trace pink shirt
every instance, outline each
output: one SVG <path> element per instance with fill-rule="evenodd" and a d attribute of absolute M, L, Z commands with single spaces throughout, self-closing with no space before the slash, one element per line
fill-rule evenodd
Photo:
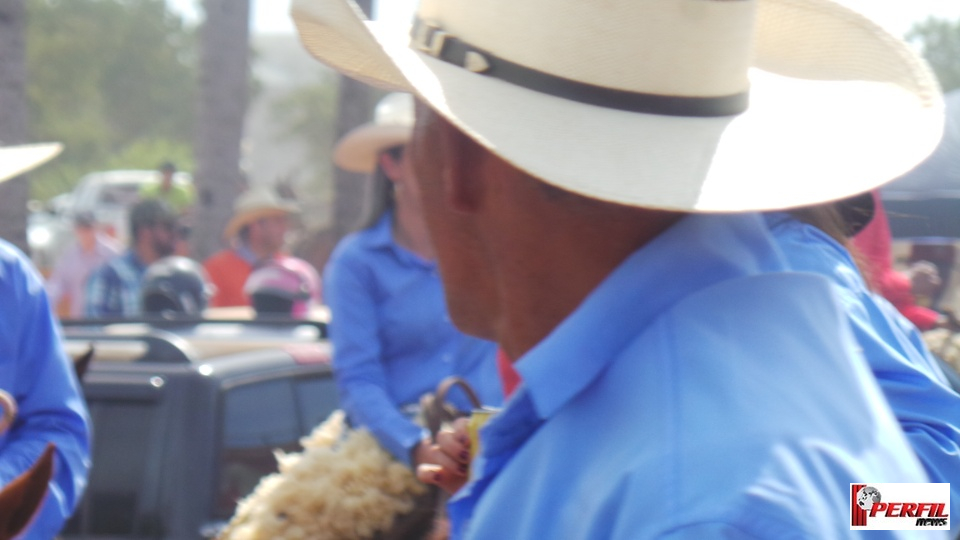
<path fill-rule="evenodd" d="M 82 318 L 84 313 L 86 283 L 92 271 L 96 269 L 120 253 L 120 248 L 113 242 L 104 236 L 97 234 L 93 251 L 84 251 L 78 243 L 73 243 L 65 250 L 57 261 L 51 274 L 46 283 L 46 287 L 52 308 L 55 308 L 64 298 L 69 301 L 68 315 L 72 318 Z"/>

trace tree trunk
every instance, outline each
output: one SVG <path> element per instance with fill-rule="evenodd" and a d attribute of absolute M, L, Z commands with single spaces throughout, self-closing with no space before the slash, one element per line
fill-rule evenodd
<path fill-rule="evenodd" d="M 250 0 L 204 0 L 206 19 L 200 31 L 199 97 L 197 137 L 195 146 L 197 167 L 195 174 L 198 202 L 194 215 L 193 252 L 199 258 L 203 259 L 221 247 L 223 230 L 231 216 L 233 201 L 246 185 L 240 170 L 241 148 L 250 79 L 249 56 L 249 32 Z"/>
<path fill-rule="evenodd" d="M 366 196 L 370 188 L 371 179 L 369 175 L 358 173 L 351 173 L 337 168 L 334 177 L 335 192 L 334 209 L 334 229 L 338 238 L 352 231 L 362 217 Z M 370 120 L 372 103 L 372 92 L 369 86 L 345 77 L 341 77 L 338 102 L 338 115 L 336 127 L 336 139 L 338 140 L 353 128 Z"/>
<path fill-rule="evenodd" d="M 11 145 L 27 142 L 27 118 L 25 40 L 25 0 L 0 0 L 0 145 Z M 27 205 L 30 193 L 29 185 L 24 175 L 0 184 L 0 236 L 28 252 L 26 237 Z"/>

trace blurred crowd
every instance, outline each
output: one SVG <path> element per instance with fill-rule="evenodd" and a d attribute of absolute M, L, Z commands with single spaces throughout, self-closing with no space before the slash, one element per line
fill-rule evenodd
<path fill-rule="evenodd" d="M 255 315 L 307 318 L 322 301 L 319 273 L 305 260 L 293 256 L 286 252 L 291 220 L 299 211 L 294 201 L 283 199 L 271 188 L 254 188 L 242 193 L 235 202 L 234 214 L 223 232 L 228 246 L 201 262 L 189 259 L 189 224 L 193 216 L 195 197 L 192 184 L 173 183 L 176 167 L 167 161 L 157 169 L 158 181 L 142 186 L 138 199 L 128 210 L 129 245 L 121 245 L 105 231 L 93 212 L 82 212 L 74 216 L 74 240 L 56 260 L 46 284 L 51 301 L 61 315 L 70 318 L 118 319 L 157 316 L 202 316 L 210 308 L 252 308 Z M 245 312 L 241 309 L 231 313 L 243 317 Z"/>

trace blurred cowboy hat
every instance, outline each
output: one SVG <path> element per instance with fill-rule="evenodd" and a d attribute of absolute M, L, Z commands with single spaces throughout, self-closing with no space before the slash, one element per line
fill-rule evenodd
<path fill-rule="evenodd" d="M 376 169 L 378 157 L 384 150 L 403 145 L 409 141 L 414 123 L 414 107 L 412 95 L 405 93 L 390 93 L 381 100 L 375 109 L 374 120 L 355 128 L 342 137 L 334 149 L 333 156 L 334 164 L 350 172 L 371 173 Z"/>
<path fill-rule="evenodd" d="M 39 143 L 0 147 L 0 182 L 7 180 L 29 171 L 45 163 L 60 154 L 63 149 L 62 143 Z"/>
<path fill-rule="evenodd" d="M 580 0 L 421 0 L 412 29 L 366 19 L 353 0 L 294 0 L 291 11 L 305 47 L 318 59 L 349 76 L 377 86 L 411 92 L 483 146 L 520 169 L 548 183 L 588 197 L 636 206 L 698 212 L 767 210 L 825 202 L 864 192 L 906 171 L 929 154 L 941 136 L 943 120 L 942 93 L 929 67 L 909 46 L 857 12 L 829 0 L 613 0 L 599 3 Z"/>
<path fill-rule="evenodd" d="M 224 236 L 229 239 L 235 237 L 242 228 L 263 218 L 279 215 L 289 215 L 299 213 L 299 208 L 293 202 L 283 199 L 271 189 L 263 187 L 256 187 L 243 192 L 236 200 L 234 204 L 234 214 L 225 229 Z"/>

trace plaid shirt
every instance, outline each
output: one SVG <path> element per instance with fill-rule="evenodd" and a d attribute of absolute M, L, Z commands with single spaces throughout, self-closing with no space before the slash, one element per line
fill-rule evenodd
<path fill-rule="evenodd" d="M 85 313 L 87 317 L 129 317 L 141 313 L 141 302 L 140 298 L 141 280 L 146 267 L 132 250 L 128 251 L 110 260 L 91 274 L 86 286 L 86 294 Z"/>

